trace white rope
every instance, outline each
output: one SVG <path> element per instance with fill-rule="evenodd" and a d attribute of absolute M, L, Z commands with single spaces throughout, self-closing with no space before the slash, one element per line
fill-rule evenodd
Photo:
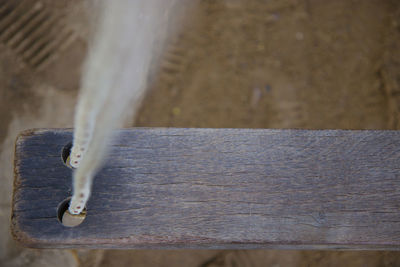
<path fill-rule="evenodd" d="M 136 111 L 144 94 L 146 80 L 150 64 L 155 53 L 157 54 L 154 44 L 162 35 L 166 35 L 170 11 L 175 8 L 174 4 L 176 0 L 116 0 L 110 1 L 104 0 L 99 2 L 100 6 L 100 14 L 98 20 L 98 27 L 95 33 L 92 43 L 89 47 L 89 52 L 84 70 L 79 97 L 76 109 L 74 138 L 70 158 L 70 165 L 76 168 L 73 175 L 73 194 L 69 209 L 70 214 L 78 214 L 82 212 L 90 196 L 93 179 L 101 165 L 114 129 L 122 126 L 128 110 Z"/>

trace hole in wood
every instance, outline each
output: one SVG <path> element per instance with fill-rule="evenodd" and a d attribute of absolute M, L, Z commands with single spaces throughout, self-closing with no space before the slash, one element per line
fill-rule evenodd
<path fill-rule="evenodd" d="M 75 227 L 81 224 L 84 220 L 86 216 L 86 208 L 84 208 L 84 209 L 80 214 L 76 215 L 71 214 L 68 210 L 70 204 L 71 198 L 69 197 L 61 202 L 58 207 L 57 211 L 57 215 L 58 219 L 64 226 L 69 227 Z"/>
<path fill-rule="evenodd" d="M 72 169 L 74 169 L 75 168 L 70 165 L 70 155 L 72 147 L 72 142 L 70 142 L 66 145 L 65 145 L 62 151 L 62 155 L 61 156 L 63 161 L 66 166 Z"/>

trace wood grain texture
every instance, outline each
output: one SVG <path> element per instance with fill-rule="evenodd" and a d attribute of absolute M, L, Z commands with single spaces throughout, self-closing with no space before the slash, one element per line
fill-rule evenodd
<path fill-rule="evenodd" d="M 64 166 L 60 156 L 63 146 L 72 140 L 71 130 L 32 130 L 20 135 L 16 143 L 12 228 L 13 235 L 22 245 L 38 248 L 75 248 L 79 247 L 100 248 L 242 248 L 326 249 L 400 249 L 400 131 L 346 131 L 338 130 L 318 131 L 296 130 L 196 129 L 137 128 L 120 131 L 120 137 L 113 146 L 108 162 L 95 178 L 92 196 L 88 203 L 86 220 L 76 228 L 66 228 L 57 219 L 57 205 L 71 194 L 71 170 Z"/>

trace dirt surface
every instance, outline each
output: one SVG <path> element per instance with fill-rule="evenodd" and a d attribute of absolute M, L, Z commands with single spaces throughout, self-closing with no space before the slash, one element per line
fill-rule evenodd
<path fill-rule="evenodd" d="M 153 87 L 153 92 L 148 98 L 137 121 L 138 125 L 145 126 L 222 127 L 336 129 L 384 129 L 388 127 L 387 101 L 382 90 L 382 82 L 378 74 L 384 49 L 385 34 L 390 23 L 388 15 L 391 9 L 390 3 L 379 1 L 361 1 L 357 3 L 342 1 L 203 1 L 193 16 L 193 21 L 181 34 L 167 52 L 160 75 Z"/>
<path fill-rule="evenodd" d="M 272 128 L 336 129 L 399 129 L 400 99 L 400 56 L 399 52 L 400 30 L 400 3 L 394 0 L 336 1 L 300 0 L 261 1 L 251 0 L 203 0 L 188 16 L 188 20 L 181 32 L 166 49 L 159 72 L 150 79 L 151 87 L 134 124 L 138 126 Z M 72 127 L 73 113 L 79 81 L 80 66 L 86 51 L 90 5 L 86 0 L 62 1 L 33 1 L 29 3 L 42 3 L 48 17 L 59 23 L 50 23 L 54 29 L 43 29 L 42 39 L 27 37 L 32 43 L 23 54 L 17 49 L 3 29 L 8 14 L 0 12 L 0 140 L 1 144 L 0 175 L 2 186 L 0 190 L 0 266 L 53 266 L 55 262 L 60 266 L 276 266 L 400 266 L 400 254 L 396 252 L 266 251 L 192 251 L 133 251 L 37 250 L 23 249 L 12 241 L 9 232 L 9 222 L 12 182 L 12 160 L 14 140 L 19 131 L 34 127 Z M 44 38 L 54 41 L 63 28 L 73 32 L 73 39 L 64 38 L 40 65 L 41 54 L 32 48 Z M 15 15 L 14 24 L 19 21 Z M 68 45 L 60 45 L 68 40 Z"/>

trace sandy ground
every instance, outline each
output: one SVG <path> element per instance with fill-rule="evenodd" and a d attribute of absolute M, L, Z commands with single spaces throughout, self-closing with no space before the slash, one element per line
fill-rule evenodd
<path fill-rule="evenodd" d="M 181 32 L 166 49 L 159 72 L 151 76 L 149 92 L 133 125 L 143 126 L 274 128 L 337 129 L 398 129 L 400 105 L 398 85 L 400 69 L 399 44 L 400 36 L 399 2 L 387 0 L 348 1 L 288 0 L 277 1 L 245 0 L 204 0 L 190 15 L 190 19 Z M 247 251 L 132 251 L 34 250 L 22 248 L 13 241 L 9 233 L 9 224 L 12 182 L 12 162 L 15 137 L 23 129 L 38 127 L 71 127 L 79 80 L 79 69 L 86 50 L 88 28 L 87 16 L 91 7 L 83 0 L 68 1 L 42 1 L 44 8 L 58 20 L 75 34 L 68 47 L 61 47 L 52 52 L 51 59 L 38 68 L 12 45 L 4 32 L 0 31 L 0 176 L 0 266 L 233 266 L 400 266 L 400 253 L 394 252 L 269 251 L 265 250 Z M 5 24 L 5 14 L 0 12 L 0 30 Z"/>

